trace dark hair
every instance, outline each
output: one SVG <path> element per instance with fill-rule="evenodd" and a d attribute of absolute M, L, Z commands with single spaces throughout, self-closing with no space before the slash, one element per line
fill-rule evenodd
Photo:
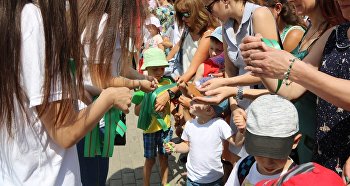
<path fill-rule="evenodd" d="M 281 3 L 282 4 L 282 8 L 280 13 L 279 15 L 283 21 L 284 22 L 288 25 L 292 25 L 292 26 L 296 25 L 301 26 L 305 28 L 306 27 L 305 23 L 301 17 L 296 14 L 295 7 L 292 3 L 290 3 L 286 0 L 264 0 L 263 3 L 264 6 L 270 7 L 274 8 L 277 3 Z"/>
<path fill-rule="evenodd" d="M 318 5 L 319 4 L 321 11 L 322 14 L 325 19 L 329 24 L 330 27 L 333 26 L 346 22 L 346 20 L 343 16 L 342 14 L 338 3 L 334 1 L 330 0 L 317 0 Z"/>
<path fill-rule="evenodd" d="M 73 99 L 67 99 L 72 97 L 76 94 L 74 86 L 74 81 L 71 77 L 68 60 L 73 57 L 76 62 L 77 68 L 81 69 L 79 43 L 78 20 L 76 0 L 69 0 L 69 11 L 66 10 L 66 1 L 58 1 L 36 0 L 37 4 L 42 16 L 45 39 L 45 77 L 43 89 L 44 95 L 43 104 L 44 108 L 47 107 L 51 91 L 55 87 L 62 87 L 62 98 L 60 110 L 58 112 L 59 118 L 63 119 L 67 116 L 68 108 L 72 106 Z M 12 137 L 12 131 L 14 118 L 18 111 L 15 112 L 16 104 L 19 104 L 21 111 L 26 119 L 29 120 L 24 104 L 27 98 L 21 86 L 21 70 L 22 66 L 21 53 L 22 38 L 21 33 L 21 14 L 25 5 L 34 2 L 27 0 L 3 0 L 0 4 L 0 26 L 0 66 L 3 71 L 0 76 L 0 129 L 6 126 L 8 134 Z M 82 78 L 81 71 L 79 70 L 76 73 L 78 87 L 81 87 Z M 39 113 L 39 118 L 43 113 L 44 110 Z"/>
<path fill-rule="evenodd" d="M 148 10 L 143 6 L 146 1 L 134 0 L 86 0 L 81 4 L 80 21 L 80 33 L 84 30 L 86 31 L 83 39 L 83 44 L 89 44 L 89 57 L 87 60 L 94 84 L 101 85 L 103 89 L 107 86 L 106 82 L 111 76 L 111 63 L 114 52 L 116 48 L 116 43 L 120 41 L 121 47 L 121 56 L 117 70 L 120 71 L 124 65 L 129 61 L 129 49 L 134 47 L 136 38 L 140 35 L 140 25 L 143 25 L 143 21 Z M 105 26 L 100 37 L 97 36 L 101 19 L 105 12 L 108 16 Z M 94 79 L 95 74 L 101 78 Z M 100 82 L 96 82 L 93 80 L 101 80 Z"/>
<path fill-rule="evenodd" d="M 210 14 L 204 7 L 202 0 L 176 0 L 174 7 L 175 7 L 176 15 L 176 19 L 180 27 L 184 27 L 184 22 L 183 22 L 181 13 L 185 12 L 189 12 L 190 14 L 190 19 L 189 17 L 191 27 L 188 30 L 196 34 L 201 35 L 208 30 L 209 27 L 215 28 L 219 25 L 219 21 Z"/>

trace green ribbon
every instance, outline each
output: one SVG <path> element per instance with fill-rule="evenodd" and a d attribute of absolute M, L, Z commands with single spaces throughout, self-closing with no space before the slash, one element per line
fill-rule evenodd
<path fill-rule="evenodd" d="M 272 48 L 274 48 L 278 50 L 281 50 L 281 47 L 279 43 L 278 42 L 278 41 L 270 39 L 262 38 L 261 40 L 268 46 Z M 274 93 L 277 94 L 277 93 L 281 87 L 283 80 L 279 79 L 278 78 L 278 82 L 276 90 Z"/>
<path fill-rule="evenodd" d="M 104 130 L 104 134 L 103 138 L 100 137 L 99 132 L 100 128 L 98 123 L 94 128 L 94 129 L 85 136 L 84 151 L 84 157 L 95 157 L 96 155 L 100 155 L 103 157 L 112 157 L 113 153 L 115 136 L 118 134 L 122 136 L 124 136 L 125 132 L 127 129 L 126 125 L 121 121 L 120 117 L 122 113 L 121 111 L 115 108 L 111 108 L 104 116 L 105 125 Z M 102 152 L 101 151 L 101 145 L 103 145 Z M 96 96 L 94 100 L 97 98 Z"/>
<path fill-rule="evenodd" d="M 177 84 L 175 83 L 171 83 L 173 84 L 164 85 L 158 88 L 154 91 L 151 93 L 145 93 L 141 107 L 138 122 L 137 127 L 143 130 L 148 130 L 152 120 L 152 116 L 154 116 L 157 120 L 161 127 L 163 131 L 167 131 L 168 127 L 161 115 L 159 113 L 155 112 L 155 102 L 158 95 L 162 92 L 176 86 Z"/>

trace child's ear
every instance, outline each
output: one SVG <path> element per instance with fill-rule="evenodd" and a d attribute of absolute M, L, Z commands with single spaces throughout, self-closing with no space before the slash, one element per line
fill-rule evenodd
<path fill-rule="evenodd" d="M 294 142 L 292 148 L 293 149 L 295 149 L 297 146 L 300 140 L 301 140 L 302 134 L 298 133 L 294 138 Z"/>

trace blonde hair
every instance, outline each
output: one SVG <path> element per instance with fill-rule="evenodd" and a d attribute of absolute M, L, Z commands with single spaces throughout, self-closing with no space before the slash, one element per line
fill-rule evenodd
<path fill-rule="evenodd" d="M 189 26 L 189 31 L 195 33 L 199 35 L 202 35 L 209 28 L 215 28 L 220 25 L 218 20 L 211 15 L 204 7 L 202 0 L 177 0 L 174 5 L 176 13 L 176 18 L 180 27 L 184 27 L 184 22 L 183 22 L 181 13 L 187 12 L 190 13 L 189 22 L 190 28 Z"/>

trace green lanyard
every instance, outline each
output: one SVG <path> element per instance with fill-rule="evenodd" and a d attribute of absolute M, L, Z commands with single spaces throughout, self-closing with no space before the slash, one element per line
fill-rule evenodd
<path fill-rule="evenodd" d="M 281 47 L 279 43 L 278 42 L 278 41 L 270 39 L 262 38 L 261 40 L 268 46 L 272 48 L 274 48 L 278 50 L 281 50 Z M 278 82 L 276 90 L 274 93 L 277 94 L 277 93 L 281 87 L 283 80 L 279 79 L 278 78 Z"/>
<path fill-rule="evenodd" d="M 99 134 L 100 129 L 98 123 L 94 128 L 94 129 L 85 136 L 84 151 L 84 157 L 95 157 L 96 155 L 100 155 L 103 157 L 112 157 L 113 153 L 115 136 L 118 134 L 122 136 L 124 136 L 125 132 L 127 129 L 126 125 L 124 123 L 120 118 L 120 117 L 122 113 L 121 111 L 115 108 L 111 108 L 104 116 L 105 125 L 104 130 L 104 135 L 102 139 Z M 103 145 L 102 152 L 101 154 L 101 145 Z M 95 96 L 94 100 L 97 98 Z"/>
<path fill-rule="evenodd" d="M 158 95 L 162 92 L 176 86 L 178 84 L 174 83 L 172 84 L 164 85 L 158 88 L 154 91 L 151 93 L 145 93 L 141 107 L 137 127 L 143 130 L 148 130 L 152 120 L 152 116 L 154 116 L 157 120 L 164 132 L 168 129 L 167 125 L 162 117 L 159 113 L 155 112 L 155 102 Z"/>

